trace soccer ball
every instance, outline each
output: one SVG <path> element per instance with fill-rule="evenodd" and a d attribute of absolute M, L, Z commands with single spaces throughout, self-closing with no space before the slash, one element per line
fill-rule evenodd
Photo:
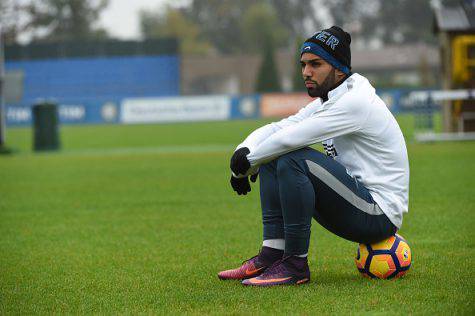
<path fill-rule="evenodd" d="M 364 277 L 384 279 L 398 278 L 404 275 L 409 269 L 411 265 L 411 251 L 409 246 L 405 239 L 397 234 L 377 243 L 369 245 L 367 244 L 359 244 L 359 246 L 355 260 L 357 268 Z"/>

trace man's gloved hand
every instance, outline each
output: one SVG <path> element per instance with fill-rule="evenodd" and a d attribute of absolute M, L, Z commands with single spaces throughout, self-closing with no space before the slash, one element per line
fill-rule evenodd
<path fill-rule="evenodd" d="M 246 156 L 250 153 L 250 151 L 246 146 L 235 151 L 232 157 L 231 156 L 230 167 L 231 169 L 235 175 L 239 175 L 240 174 L 245 175 L 249 169 L 250 168 L 250 164 Z"/>
<path fill-rule="evenodd" d="M 249 182 L 248 177 L 238 178 L 231 176 L 230 182 L 233 189 L 239 195 L 245 195 L 249 192 L 251 191 L 250 183 Z"/>
<path fill-rule="evenodd" d="M 238 178 L 231 176 L 230 182 L 234 191 L 238 193 L 238 195 L 245 195 L 252 190 L 249 182 L 248 177 Z M 250 179 L 253 183 L 257 181 L 258 173 L 257 173 L 250 176 Z"/>

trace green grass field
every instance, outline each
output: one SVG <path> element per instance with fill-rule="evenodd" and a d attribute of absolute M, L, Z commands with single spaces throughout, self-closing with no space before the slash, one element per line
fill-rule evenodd
<path fill-rule="evenodd" d="M 16 150 L 16 154 L 0 156 L 0 314 L 73 313 L 157 313 L 266 314 L 271 313 L 314 314 L 318 313 L 357 314 L 474 314 L 475 214 L 475 142 L 417 144 L 412 142 L 412 117 L 400 116 L 399 120 L 407 138 L 411 169 L 410 208 L 400 232 L 410 243 L 413 254 L 413 266 L 405 278 L 393 281 L 368 280 L 360 276 L 353 260 L 358 245 L 335 237 L 314 222 L 309 257 L 313 281 L 306 286 L 261 289 L 244 287 L 238 282 L 219 281 L 216 275 L 219 270 L 235 266 L 258 251 L 261 240 L 260 213 L 257 185 L 247 197 L 236 196 L 228 185 L 228 162 L 234 146 L 249 132 L 265 122 L 261 121 L 243 121 L 183 124 L 121 126 L 65 126 L 61 128 L 62 151 L 54 153 L 35 154 L 31 152 L 31 129 L 11 127 L 7 134 L 8 145 Z"/>

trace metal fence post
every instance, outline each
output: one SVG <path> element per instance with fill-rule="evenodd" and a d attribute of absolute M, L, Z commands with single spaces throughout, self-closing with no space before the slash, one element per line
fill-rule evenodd
<path fill-rule="evenodd" d="M 6 125 L 5 119 L 4 96 L 4 54 L 3 37 L 3 33 L 0 25 L 0 149 L 5 146 L 5 123 Z"/>

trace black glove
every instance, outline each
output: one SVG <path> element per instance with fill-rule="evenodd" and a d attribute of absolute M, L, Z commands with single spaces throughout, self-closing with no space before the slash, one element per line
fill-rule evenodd
<path fill-rule="evenodd" d="M 234 191 L 238 193 L 238 195 L 245 195 L 252 190 L 249 182 L 248 177 L 238 178 L 231 176 L 230 182 L 232 187 Z M 258 173 L 257 173 L 250 176 L 250 179 L 253 183 L 257 181 Z"/>
<path fill-rule="evenodd" d="M 235 175 L 239 175 L 240 174 L 245 175 L 246 173 L 249 169 L 250 168 L 250 164 L 246 156 L 250 153 L 250 151 L 246 146 L 235 151 L 231 159 L 230 163 L 230 167 L 232 171 L 233 171 Z"/>
<path fill-rule="evenodd" d="M 233 189 L 239 195 L 245 195 L 249 192 L 251 191 L 250 183 L 249 182 L 248 177 L 238 178 L 231 176 L 230 182 Z"/>

